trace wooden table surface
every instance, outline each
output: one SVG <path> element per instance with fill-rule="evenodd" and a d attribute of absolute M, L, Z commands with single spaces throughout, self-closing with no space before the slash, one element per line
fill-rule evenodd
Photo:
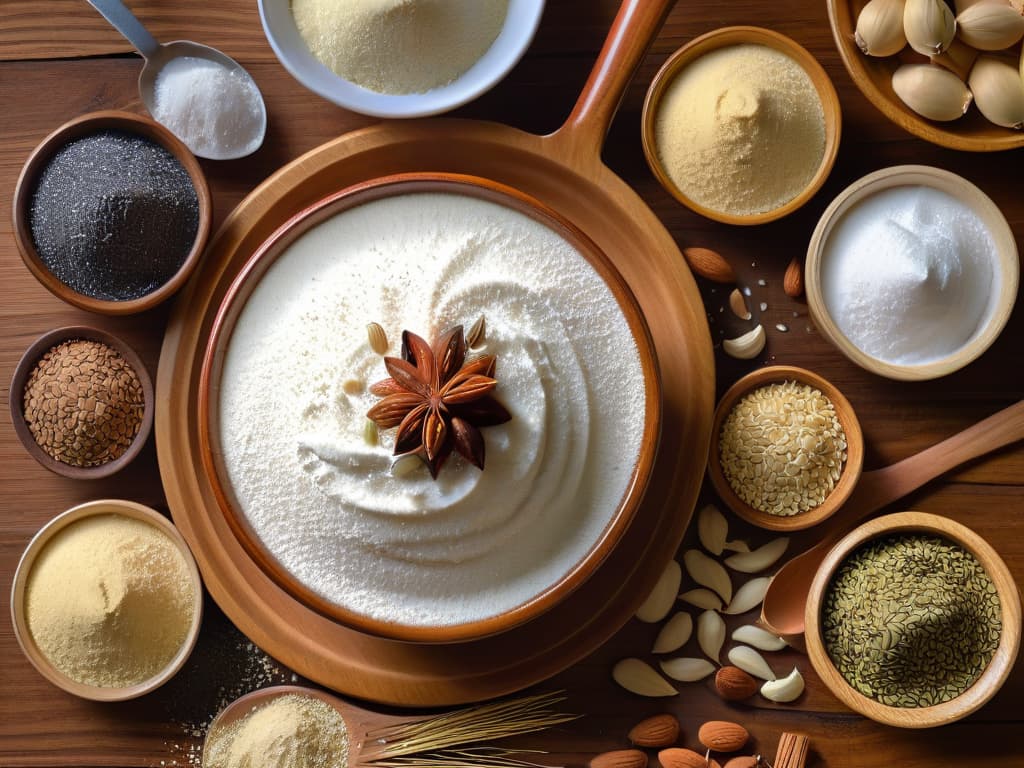
<path fill-rule="evenodd" d="M 866 469 L 899 460 L 1022 398 L 1024 371 L 1020 358 L 1024 321 L 1019 309 L 992 349 L 968 369 L 935 382 L 908 384 L 873 378 L 847 361 L 810 325 L 805 304 L 785 297 L 780 285 L 789 258 L 803 252 L 820 212 L 843 187 L 869 171 L 903 162 L 936 165 L 963 175 L 985 190 L 1004 211 L 1019 241 L 1024 241 L 1024 150 L 988 156 L 955 153 L 915 140 L 886 121 L 853 86 L 834 48 L 823 3 L 810 0 L 692 0 L 675 7 L 633 81 L 607 140 L 604 159 L 646 200 L 682 246 L 704 245 L 725 253 L 753 294 L 753 307 L 769 334 L 763 357 L 747 363 L 728 359 L 716 345 L 718 392 L 748 370 L 772 362 L 802 365 L 822 374 L 844 390 L 860 417 L 867 445 Z M 822 62 L 838 89 L 845 118 L 838 161 L 825 188 L 800 212 L 778 223 L 749 230 L 712 223 L 682 209 L 660 188 L 642 160 L 639 119 L 645 87 L 670 52 L 702 32 L 731 24 L 763 25 L 795 38 Z M 0 766 L 130 766 L 195 765 L 203 726 L 221 701 L 269 682 L 290 680 L 292 676 L 248 645 L 212 605 L 194 659 L 170 686 L 135 703 L 104 705 L 77 700 L 46 684 L 22 656 L 13 635 L 6 603 L 15 566 L 28 540 L 47 520 L 76 502 L 113 495 L 165 508 L 152 441 L 129 469 L 108 480 L 89 482 L 60 479 L 38 466 L 18 444 L 10 424 L 4 387 L 0 439 L 0 591 L 6 600 L 0 626 Z M 571 725 L 515 743 L 552 752 L 542 760 L 552 765 L 581 765 L 594 753 L 624 746 L 627 728 L 645 715 L 668 710 L 681 716 L 686 746 L 695 747 L 698 724 L 713 717 L 736 720 L 751 729 L 756 749 L 772 757 L 780 731 L 801 731 L 812 737 L 811 765 L 847 768 L 866 766 L 1024 766 L 1024 671 L 1020 663 L 996 699 L 968 720 L 934 731 L 912 732 L 881 727 L 848 712 L 820 686 L 806 659 L 791 651 L 770 656 L 778 673 L 798 665 L 808 680 L 808 693 L 794 705 L 772 706 L 760 698 L 740 707 L 719 702 L 708 682 L 685 685 L 674 700 L 644 700 L 621 691 L 610 681 L 610 665 L 625 655 L 646 657 L 658 627 L 630 622 L 605 647 L 543 686 L 569 690 L 568 708 L 586 715 Z M 76 0 L 3 0 L 0 4 L 0 210 L 9 211 L 15 182 L 29 151 L 58 124 L 88 111 L 112 108 L 143 112 L 135 86 L 141 61 L 87 4 Z M 333 137 L 375 121 L 332 106 L 293 81 L 266 44 L 253 0 L 136 0 L 131 5 L 159 40 L 193 39 L 221 48 L 250 70 L 265 95 L 270 119 L 265 145 L 252 158 L 229 162 L 204 162 L 218 223 L 252 188 L 278 167 Z M 499 87 L 457 113 L 545 133 L 558 127 L 576 98 L 618 7 L 617 0 L 550 0 L 538 35 L 524 60 Z M 122 320 L 89 315 L 59 302 L 36 283 L 17 255 L 8 213 L 0 217 L 0 381 L 8 382 L 21 352 L 39 335 L 56 326 L 88 322 L 116 332 L 135 346 L 154 375 L 168 307 Z M 1017 446 L 930 485 L 894 508 L 932 511 L 963 521 L 990 541 L 1024 585 L 1024 449 Z M 734 329 L 721 309 L 728 291 L 700 283 L 715 342 Z M 734 531 L 754 542 L 770 537 L 735 524 Z"/>

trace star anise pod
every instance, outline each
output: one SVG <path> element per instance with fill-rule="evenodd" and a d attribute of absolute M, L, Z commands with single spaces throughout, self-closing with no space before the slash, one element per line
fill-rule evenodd
<path fill-rule="evenodd" d="M 507 422 L 512 416 L 491 394 L 498 383 L 494 377 L 496 362 L 495 355 L 482 355 L 466 360 L 467 344 L 461 324 L 444 333 L 432 347 L 422 337 L 405 330 L 402 336 L 402 358 L 384 357 L 384 363 L 390 377 L 371 386 L 370 392 L 383 398 L 366 415 L 382 429 L 397 427 L 394 455 L 415 454 L 426 464 L 434 478 L 454 449 L 479 469 L 484 469 L 485 447 L 480 428 Z"/>

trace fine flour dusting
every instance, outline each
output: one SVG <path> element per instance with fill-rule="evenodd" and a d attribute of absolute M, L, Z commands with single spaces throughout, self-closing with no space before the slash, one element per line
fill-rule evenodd
<path fill-rule="evenodd" d="M 281 564 L 311 589 L 336 604 L 374 619 L 424 626 L 451 625 L 490 617 L 525 603 L 559 580 L 600 538 L 631 480 L 643 431 L 645 392 L 638 353 L 630 328 L 610 290 L 580 253 L 550 228 L 504 206 L 455 194 L 418 192 L 363 204 L 318 224 L 288 248 L 262 278 L 241 313 L 226 353 L 220 399 L 220 434 L 230 486 L 253 529 Z M 453 325 L 471 326 L 482 314 L 487 319 L 486 352 L 497 356 L 497 397 L 513 415 L 508 423 L 483 429 L 487 468 L 482 472 L 453 455 L 434 481 L 424 467 L 400 478 L 391 474 L 394 430 L 382 431 L 380 445 L 369 445 L 364 437 L 365 414 L 377 400 L 366 388 L 387 376 L 382 359 L 367 344 L 366 323 L 379 322 L 387 332 L 392 357 L 400 355 L 401 332 L 407 329 L 430 339 Z"/>

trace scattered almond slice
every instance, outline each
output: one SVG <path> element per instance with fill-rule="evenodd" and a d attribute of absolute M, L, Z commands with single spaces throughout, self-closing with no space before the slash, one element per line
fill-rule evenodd
<path fill-rule="evenodd" d="M 733 599 L 723 612 L 730 615 L 742 614 L 754 608 L 762 603 L 772 577 L 758 577 L 745 582 L 737 591 Z"/>
<path fill-rule="evenodd" d="M 798 668 L 794 668 L 786 678 L 765 682 L 760 689 L 763 696 L 773 702 L 786 703 L 793 701 L 801 695 L 805 687 L 803 678 Z"/>
<path fill-rule="evenodd" d="M 750 552 L 750 548 L 747 542 L 743 540 L 732 540 L 730 541 L 726 541 L 723 548 L 726 551 L 730 551 L 738 553 L 745 553 Z"/>
<path fill-rule="evenodd" d="M 726 635 L 726 626 L 724 621 L 715 610 L 707 610 L 698 617 L 697 628 L 698 643 L 702 651 L 710 658 L 719 663 L 721 649 L 724 643 Z"/>
<path fill-rule="evenodd" d="M 652 653 L 668 653 L 677 650 L 687 643 L 693 632 L 693 621 L 691 615 L 684 611 L 679 611 L 663 626 L 654 642 Z"/>
<path fill-rule="evenodd" d="M 726 542 L 728 531 L 728 522 L 719 509 L 712 504 L 708 504 L 702 508 L 698 514 L 698 535 L 702 544 L 708 551 L 717 556 L 722 554 Z"/>
<path fill-rule="evenodd" d="M 731 602 L 732 596 L 732 587 L 730 578 L 728 573 L 722 565 L 699 550 L 691 549 L 684 554 L 684 562 L 688 573 L 697 583 L 713 590 L 720 596 L 725 603 Z"/>
<path fill-rule="evenodd" d="M 739 645 L 731 649 L 728 654 L 729 661 L 737 667 L 756 677 L 770 681 L 775 680 L 776 676 L 761 654 L 752 648 L 743 645 Z"/>
<path fill-rule="evenodd" d="M 755 573 L 763 570 L 774 564 L 788 548 L 789 537 L 779 537 L 751 552 L 737 553 L 725 559 L 725 565 L 736 571 L 746 573 Z"/>
<path fill-rule="evenodd" d="M 730 637 L 734 640 L 764 651 L 779 651 L 788 646 L 785 640 L 755 625 L 743 625 L 735 630 Z"/>
<path fill-rule="evenodd" d="M 709 660 L 698 658 L 677 658 L 661 661 L 660 666 L 665 675 L 680 682 L 694 682 L 706 678 L 715 672 L 716 668 Z"/>
<path fill-rule="evenodd" d="M 678 691 L 653 668 L 648 664 L 636 658 L 627 658 L 620 661 L 613 667 L 612 676 L 616 683 L 625 689 L 640 696 L 651 697 L 661 697 L 678 695 Z"/>
<path fill-rule="evenodd" d="M 722 610 L 723 603 L 720 597 L 709 589 L 703 588 L 690 590 L 679 595 L 679 599 L 698 607 L 707 610 Z"/>
<path fill-rule="evenodd" d="M 654 588 L 636 612 L 636 618 L 647 623 L 657 623 L 666 617 L 674 604 L 680 588 L 682 575 L 681 566 L 673 560 L 667 564 Z"/>

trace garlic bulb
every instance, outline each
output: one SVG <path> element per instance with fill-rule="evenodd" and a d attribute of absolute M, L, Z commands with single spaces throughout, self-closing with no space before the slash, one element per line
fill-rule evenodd
<path fill-rule="evenodd" d="M 989 121 L 1001 126 L 1017 129 L 1024 128 L 1024 80 L 1018 68 L 1004 58 L 987 54 L 979 57 L 970 74 L 969 85 L 978 108 Z"/>
<path fill-rule="evenodd" d="M 994 51 L 1003 50 L 1012 46 L 1024 36 L 1024 17 L 1008 4 L 991 2 L 983 2 L 971 6 L 958 15 L 956 19 L 959 38 L 968 45 L 983 51 Z"/>
<path fill-rule="evenodd" d="M 908 64 L 899 67 L 893 75 L 892 86 L 898 97 L 909 107 L 926 118 L 938 121 L 948 121 L 957 119 L 965 113 L 972 100 L 971 92 L 964 83 L 949 70 L 929 64 Z"/>
<path fill-rule="evenodd" d="M 951 10 L 944 0 L 906 0 L 903 17 L 904 29 L 908 43 L 917 52 L 927 56 L 939 54 L 948 48 L 952 42 L 956 33 L 956 21 Z"/>
<path fill-rule="evenodd" d="M 867 55 L 883 57 L 898 53 L 907 43 L 903 22 L 905 0 L 871 0 L 863 8 L 858 16 L 854 38 L 861 51 Z"/>

